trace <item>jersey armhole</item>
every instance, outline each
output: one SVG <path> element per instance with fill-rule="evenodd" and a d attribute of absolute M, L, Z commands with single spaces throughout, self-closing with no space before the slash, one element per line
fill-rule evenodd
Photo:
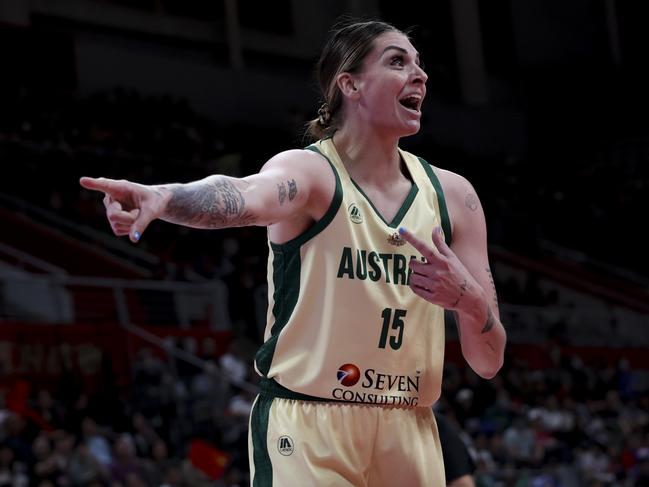
<path fill-rule="evenodd" d="M 430 180 L 436 192 L 440 214 L 441 223 L 447 245 L 450 247 L 452 242 L 452 235 L 451 224 L 443 189 L 441 183 L 428 162 L 419 156 L 418 158 Z"/>
<path fill-rule="evenodd" d="M 324 154 L 313 145 L 309 145 L 304 150 L 310 150 L 319 154 L 327 160 L 335 176 L 335 188 L 331 203 L 326 212 L 321 219 L 316 222 L 301 234 L 282 244 L 278 244 L 271 241 L 269 242 L 272 250 L 278 252 L 292 250 L 301 246 L 324 230 L 334 218 L 342 202 L 342 185 L 337 171 L 327 156 Z"/>

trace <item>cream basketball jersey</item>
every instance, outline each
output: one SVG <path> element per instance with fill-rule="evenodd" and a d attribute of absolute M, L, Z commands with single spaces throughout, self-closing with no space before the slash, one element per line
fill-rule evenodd
<path fill-rule="evenodd" d="M 400 237 L 398 230 L 402 225 L 432 247 L 432 228 L 441 225 L 448 242 L 450 238 L 450 225 L 441 186 L 428 163 L 405 151 L 399 151 L 413 182 L 411 190 L 392 222 L 385 221 L 359 186 L 351 179 L 339 157 L 331 139 L 325 139 L 308 147 L 327 158 L 336 176 L 336 191 L 331 205 L 325 216 L 300 236 L 282 245 L 270 243 L 268 270 L 269 296 L 268 320 L 263 344 L 256 355 L 255 367 L 262 376 L 262 390 L 279 397 L 316 400 L 330 400 L 404 407 L 431 406 L 440 395 L 444 348 L 444 310 L 417 296 L 409 287 L 409 259 L 422 257 L 417 250 Z"/>

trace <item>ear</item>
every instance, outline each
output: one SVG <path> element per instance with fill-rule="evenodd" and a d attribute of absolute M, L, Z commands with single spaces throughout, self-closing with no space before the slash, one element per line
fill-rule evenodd
<path fill-rule="evenodd" d="M 336 80 L 338 87 L 344 96 L 354 99 L 358 98 L 359 94 L 357 83 L 357 81 L 354 76 L 346 72 L 344 72 L 339 74 Z"/>

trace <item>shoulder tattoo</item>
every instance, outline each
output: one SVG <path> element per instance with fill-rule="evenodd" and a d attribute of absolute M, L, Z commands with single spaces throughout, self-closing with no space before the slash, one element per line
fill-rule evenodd
<path fill-rule="evenodd" d="M 473 211 L 476 211 L 478 207 L 479 203 L 479 201 L 476 194 L 472 193 L 468 193 L 465 197 L 465 203 L 466 207 Z"/>

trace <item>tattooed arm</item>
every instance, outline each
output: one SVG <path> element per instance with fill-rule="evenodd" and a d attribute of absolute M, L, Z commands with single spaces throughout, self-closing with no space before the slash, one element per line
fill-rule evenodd
<path fill-rule="evenodd" d="M 333 194 L 332 173 L 321 157 L 310 151 L 294 150 L 280 153 L 269 160 L 259 173 L 241 179 L 219 175 L 215 175 L 190 183 L 146 186 L 128 181 L 119 181 L 101 178 L 82 178 L 80 182 L 86 188 L 103 192 L 108 218 L 116 235 L 129 235 L 132 241 L 138 241 L 147 225 L 156 218 L 177 224 L 197 228 L 213 229 L 252 225 L 266 226 L 285 220 L 296 220 L 314 218 L 321 213 L 320 207 L 327 203 L 326 192 Z M 312 198 L 312 194 L 325 195 L 321 198 Z"/>
<path fill-rule="evenodd" d="M 500 319 L 497 292 L 488 259 L 486 222 L 482 206 L 475 190 L 466 179 L 451 172 L 435 169 L 443 185 L 453 228 L 451 249 L 470 275 L 465 281 L 457 283 L 457 301 L 453 306 L 463 354 L 470 366 L 480 375 L 487 378 L 493 377 L 502 365 L 506 340 L 506 333 Z"/>
<path fill-rule="evenodd" d="M 452 244 L 450 248 L 446 243 L 441 228 L 437 226 L 432 235 L 432 247 L 404 229 L 400 229 L 402 236 L 420 252 L 426 261 L 411 259 L 409 265 L 412 271 L 410 278 L 410 288 L 419 296 L 452 312 L 456 319 L 463 356 L 475 372 L 483 378 L 492 378 L 503 364 L 506 335 L 499 318 L 496 292 L 488 262 L 485 218 L 480 202 L 474 190 L 466 179 L 448 171 L 436 169 L 443 187 L 452 224 Z"/>

